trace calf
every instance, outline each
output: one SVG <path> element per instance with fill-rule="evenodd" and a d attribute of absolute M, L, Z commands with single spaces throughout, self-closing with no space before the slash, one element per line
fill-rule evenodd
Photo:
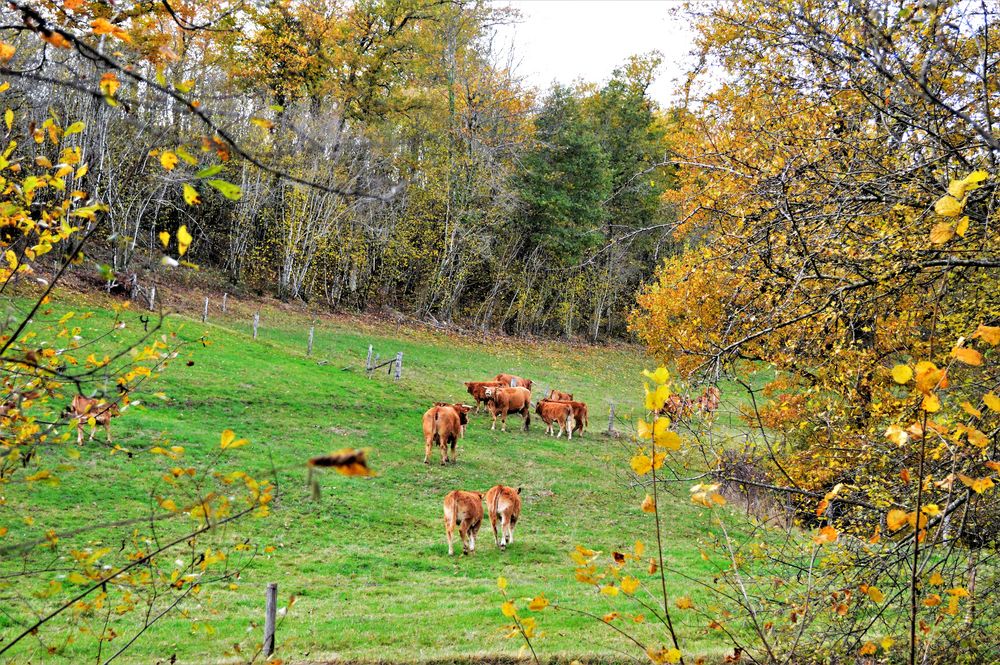
<path fill-rule="evenodd" d="M 574 426 L 573 431 L 582 436 L 586 426 L 589 426 L 588 411 L 586 403 L 578 401 L 571 401 L 561 400 L 572 407 L 573 411 Z"/>
<path fill-rule="evenodd" d="M 475 401 L 477 414 L 480 409 L 480 405 L 486 403 L 485 389 L 489 387 L 499 387 L 507 385 L 499 381 L 488 381 L 484 382 L 465 382 L 466 389 Z"/>
<path fill-rule="evenodd" d="M 524 430 L 528 432 L 530 424 L 530 408 L 531 394 L 528 389 L 520 387 L 488 387 L 485 392 L 487 399 L 487 405 L 493 418 L 491 430 L 495 430 L 497 416 L 502 415 L 502 431 L 506 432 L 506 421 L 508 413 L 520 413 L 524 419 Z"/>
<path fill-rule="evenodd" d="M 572 432 L 575 425 L 574 418 L 573 408 L 570 403 L 544 399 L 539 401 L 536 407 L 536 413 L 541 416 L 546 425 L 546 433 L 553 434 L 554 431 L 553 424 L 557 423 L 559 427 L 559 432 L 556 438 L 561 437 L 565 429 L 569 439 L 572 439 Z"/>
<path fill-rule="evenodd" d="M 559 391 L 552 388 L 546 398 L 555 401 L 573 401 L 573 394 Z"/>
<path fill-rule="evenodd" d="M 423 415 L 423 430 L 425 441 L 425 456 L 424 463 L 428 464 L 431 451 L 435 442 L 439 443 L 441 450 L 441 464 L 445 465 L 450 461 L 454 463 L 457 459 L 456 447 L 458 439 L 462 432 L 462 427 L 459 412 L 451 405 L 445 406 L 433 406 Z M 451 450 L 451 459 L 447 456 L 449 443 Z"/>
<path fill-rule="evenodd" d="M 502 383 L 503 385 L 511 387 L 522 387 L 530 390 L 533 384 L 531 380 L 520 377 L 516 375 L 508 374 L 497 374 L 495 380 Z"/>
<path fill-rule="evenodd" d="M 482 494 L 478 492 L 455 490 L 445 496 L 443 504 L 444 519 L 449 556 L 453 555 L 453 538 L 455 527 L 458 526 L 462 543 L 463 554 L 475 553 L 475 540 L 483 517 Z"/>
<path fill-rule="evenodd" d="M 515 489 L 501 485 L 496 485 L 486 492 L 486 500 L 487 508 L 496 543 L 503 552 L 507 545 L 513 543 L 513 532 L 520 515 L 521 507 L 520 488 Z M 500 522 L 500 532 L 498 537 L 497 526 L 498 518 Z"/>
<path fill-rule="evenodd" d="M 111 418 L 120 415 L 120 411 L 116 402 L 107 403 L 94 398 L 89 398 L 82 395 L 76 395 L 64 413 L 71 419 L 75 420 L 78 434 L 78 445 L 83 443 L 83 424 L 93 418 L 95 422 L 91 429 L 89 440 L 93 440 L 95 435 L 97 425 L 102 425 L 106 432 L 107 442 L 111 443 L 110 424 Z"/>
<path fill-rule="evenodd" d="M 433 406 L 445 406 L 453 408 L 458 414 L 461 427 L 461 435 L 464 439 L 464 436 L 468 422 L 468 413 L 471 411 L 472 407 L 461 403 L 451 404 L 443 402 L 436 402 Z"/>

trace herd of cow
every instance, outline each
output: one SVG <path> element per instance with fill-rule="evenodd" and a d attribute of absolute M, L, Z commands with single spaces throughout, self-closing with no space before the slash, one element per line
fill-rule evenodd
<path fill-rule="evenodd" d="M 460 490 L 449 492 L 444 499 L 444 519 L 449 555 L 453 554 L 454 530 L 458 528 L 464 554 L 474 552 L 476 537 L 484 515 L 483 504 L 484 497 L 497 546 L 503 551 L 513 540 L 513 532 L 521 511 L 520 489 L 498 484 L 485 493 Z M 466 382 L 465 386 L 475 403 L 476 413 L 484 406 L 492 417 L 491 430 L 495 430 L 497 418 L 501 419 L 501 430 L 505 432 L 508 414 L 521 414 L 525 432 L 530 428 L 533 381 L 515 375 L 499 373 L 492 381 Z M 423 415 L 423 430 L 425 442 L 424 464 L 429 464 L 433 446 L 438 445 L 441 450 L 441 464 L 455 463 L 457 442 L 464 434 L 473 406 L 461 403 L 453 404 L 437 402 Z M 587 404 L 573 399 L 573 394 L 552 390 L 535 404 L 535 411 L 546 425 L 546 433 L 560 437 L 565 432 L 570 440 L 575 430 L 581 436 L 588 424 Z"/>

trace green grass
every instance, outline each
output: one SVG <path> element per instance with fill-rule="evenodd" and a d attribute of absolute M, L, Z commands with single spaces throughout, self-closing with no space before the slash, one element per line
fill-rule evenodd
<path fill-rule="evenodd" d="M 182 604 L 187 616 L 172 613 L 141 636 L 123 661 L 145 663 L 177 656 L 179 663 L 224 660 L 236 642 L 250 649 L 260 638 L 265 584 L 278 582 L 280 607 L 293 595 L 299 599 L 279 625 L 277 654 L 286 661 L 337 659 L 405 662 L 517 655 L 523 643 L 506 637 L 496 578 L 505 575 L 516 599 L 543 593 L 555 602 L 597 613 L 643 611 L 623 596 L 612 600 L 577 582 L 568 553 L 577 543 L 604 551 L 629 550 L 637 538 L 654 548 L 653 520 L 638 509 L 643 492 L 629 486 L 627 444 L 604 436 L 610 400 L 626 418 L 637 410 L 642 392 L 640 369 L 651 364 L 636 347 L 592 347 L 498 339 L 476 340 L 415 328 L 347 318 L 312 319 L 299 312 L 275 307 L 262 310 L 260 339 L 250 339 L 249 309 L 234 302 L 227 317 L 215 313 L 209 325 L 178 315 L 167 320 L 166 329 L 193 343 L 162 374 L 134 397 L 143 402 L 113 423 L 117 443 L 136 452 L 167 443 L 186 447 L 183 464 L 199 467 L 217 455 L 220 430 L 231 428 L 252 443 L 229 454 L 217 470 L 241 469 L 264 478 L 275 468 L 281 495 L 270 518 L 242 521 L 219 538 L 248 539 L 262 550 L 231 590 L 222 585 Z M 147 515 L 152 492 L 169 495 L 170 488 L 157 480 L 174 462 L 145 452 L 129 457 L 89 442 L 74 470 L 61 473 L 61 485 L 11 488 L 0 518 L 12 524 L 7 542 L 102 521 Z M 546 437 L 538 419 L 525 435 L 511 419 L 507 433 L 489 431 L 487 416 L 473 415 L 455 466 L 424 465 L 421 416 L 433 401 L 460 401 L 467 397 L 462 381 L 488 379 L 501 370 L 527 376 L 542 385 L 568 389 L 590 405 L 590 432 L 571 441 Z M 497 482 L 523 487 L 524 506 L 514 545 L 503 554 L 494 546 L 488 522 L 484 522 L 475 556 L 448 558 L 441 517 L 443 494 L 458 488 L 484 491 Z M 546 611 L 537 618 L 545 635 L 534 644 L 540 655 L 622 660 L 622 650 L 642 656 L 609 629 L 569 613 Z M 711 578 L 710 565 L 699 555 L 698 542 L 710 520 L 680 494 L 664 510 L 666 565 L 696 579 Z M 306 459 L 347 446 L 368 448 L 377 478 L 359 479 L 323 474 L 321 500 L 312 502 L 304 481 Z M 696 613 L 674 611 L 687 653 L 719 654 L 723 646 Z M 404 351 L 403 379 L 397 383 L 382 373 L 368 380 L 362 368 L 369 343 L 385 358 Z M 61 543 L 60 553 L 100 540 L 115 548 L 130 532 L 101 530 Z M 112 313 L 99 305 L 74 303 L 96 312 L 85 324 L 84 338 L 111 327 Z M 671 574 L 667 591 L 692 597 L 697 605 L 711 602 L 698 586 Z M 132 341 L 141 329 L 137 312 L 125 313 L 126 327 L 101 344 Z M 62 652 L 72 662 L 93 659 L 93 641 L 83 637 Z M 667 640 L 662 627 L 649 623 L 629 628 L 655 645 Z M 14 660 L 46 659 L 39 641 L 25 640 Z M 116 624 L 115 650 L 137 627 L 127 619 Z M 69 308 L 60 304 L 35 318 L 42 329 Z M 652 579 L 642 568 L 640 597 L 655 604 Z M 30 505 L 35 524 L 12 523 L 11 515 Z M 304 355 L 308 326 L 316 325 L 313 357 Z M 0 615 L 0 630 L 6 640 L 16 631 L 9 616 Z M 212 343 L 205 348 L 195 342 L 204 334 Z"/>

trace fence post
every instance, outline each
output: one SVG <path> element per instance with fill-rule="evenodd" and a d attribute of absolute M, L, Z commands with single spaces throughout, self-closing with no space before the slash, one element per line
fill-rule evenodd
<path fill-rule="evenodd" d="M 402 364 L 403 352 L 399 351 L 397 354 L 395 364 L 395 373 L 394 380 L 401 380 L 402 370 Z"/>
<path fill-rule="evenodd" d="M 277 584 L 272 582 L 267 585 L 266 596 L 264 634 L 263 651 L 265 656 L 268 657 L 274 653 L 275 647 L 275 632 L 277 605 Z"/>
<path fill-rule="evenodd" d="M 227 310 L 227 293 L 224 293 L 223 295 L 221 309 L 224 314 Z"/>
<path fill-rule="evenodd" d="M 150 290 L 149 296 L 149 300 L 148 309 L 152 312 L 155 308 L 156 287 L 152 286 Z"/>
<path fill-rule="evenodd" d="M 202 322 L 205 323 L 207 322 L 208 314 L 209 302 L 209 298 L 205 296 L 202 317 Z"/>
<path fill-rule="evenodd" d="M 311 356 L 313 348 L 314 334 L 314 326 L 311 326 L 309 330 L 307 349 L 307 355 Z"/>
<path fill-rule="evenodd" d="M 366 373 L 370 376 L 372 372 L 373 345 L 369 344 L 366 362 Z"/>
<path fill-rule="evenodd" d="M 253 339 L 256 340 L 258 336 L 259 312 L 254 314 L 253 321 Z"/>
<path fill-rule="evenodd" d="M 608 434 L 614 434 L 615 407 L 614 402 L 611 402 L 610 406 L 608 428 Z"/>

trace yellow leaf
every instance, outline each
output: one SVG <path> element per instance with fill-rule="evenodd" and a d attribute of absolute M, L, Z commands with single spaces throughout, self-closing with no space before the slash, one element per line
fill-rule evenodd
<path fill-rule="evenodd" d="M 237 439 L 235 434 L 231 429 L 227 429 L 222 432 L 220 442 L 220 447 L 223 449 L 228 449 L 240 447 L 248 444 L 250 442 L 245 439 Z"/>
<path fill-rule="evenodd" d="M 171 236 L 169 232 L 165 231 L 161 231 L 158 235 L 160 241 L 165 249 L 169 244 Z"/>
<path fill-rule="evenodd" d="M 829 524 L 820 529 L 813 537 L 813 542 L 816 544 L 821 545 L 833 543 L 837 541 L 839 534 L 835 528 Z"/>
<path fill-rule="evenodd" d="M 637 558 L 642 557 L 645 550 L 645 546 L 640 540 L 636 540 L 634 547 L 634 553 Z"/>
<path fill-rule="evenodd" d="M 907 514 L 905 511 L 898 509 L 891 509 L 887 516 L 887 525 L 890 530 L 895 531 L 903 527 L 907 522 Z"/>
<path fill-rule="evenodd" d="M 169 171 L 175 168 L 178 162 L 178 157 L 173 151 L 165 151 L 160 154 L 159 160 L 163 168 Z"/>
<path fill-rule="evenodd" d="M 957 597 L 969 597 L 970 595 L 969 591 L 964 587 L 955 587 L 948 590 L 947 594 Z"/>
<path fill-rule="evenodd" d="M 652 380 L 657 384 L 664 384 L 670 379 L 669 371 L 663 366 L 659 366 L 653 373 L 647 370 L 643 370 L 643 375 Z"/>
<path fill-rule="evenodd" d="M 89 583 L 89 580 L 85 576 L 78 572 L 72 572 L 67 577 L 68 581 L 74 584 L 81 585 L 85 585 Z"/>
<path fill-rule="evenodd" d="M 667 663 L 674 664 L 678 663 L 681 660 L 682 652 L 675 648 L 671 648 L 667 650 L 665 656 L 665 660 Z"/>
<path fill-rule="evenodd" d="M 619 592 L 618 588 L 612 585 L 606 585 L 601 587 L 601 593 L 608 596 L 617 596 Z"/>
<path fill-rule="evenodd" d="M 974 349 L 966 347 L 960 347 L 956 346 L 952 351 L 951 354 L 955 359 L 965 364 L 976 366 L 981 365 L 983 359 L 981 353 Z"/>
<path fill-rule="evenodd" d="M 899 384 L 906 384 L 913 378 L 913 371 L 909 366 L 900 364 L 893 367 L 892 372 L 892 377 L 895 382 Z"/>
<path fill-rule="evenodd" d="M 11 130 L 14 118 L 14 112 L 10 109 L 5 110 L 5 124 L 9 132 Z"/>
<path fill-rule="evenodd" d="M 641 505 L 641 509 L 645 512 L 650 513 L 654 513 L 656 509 L 655 504 L 655 498 L 651 495 L 647 494 L 644 499 Z"/>
<path fill-rule="evenodd" d="M 644 454 L 640 454 L 633 457 L 630 461 L 630 466 L 637 475 L 644 475 L 648 473 L 652 470 L 652 459 Z"/>
<path fill-rule="evenodd" d="M 964 202 L 960 201 L 951 195 L 946 195 L 937 201 L 935 205 L 935 211 L 940 215 L 944 217 L 955 217 L 961 214 L 964 207 Z"/>
<path fill-rule="evenodd" d="M 497 580 L 497 585 L 500 590 L 507 590 L 508 583 L 505 577 L 499 576 Z"/>
<path fill-rule="evenodd" d="M 532 611 L 540 611 L 545 609 L 549 605 L 549 601 L 543 595 L 539 595 L 532 600 L 528 605 L 528 609 Z"/>
<path fill-rule="evenodd" d="M 936 394 L 932 392 L 928 392 L 924 397 L 922 401 L 921 407 L 929 413 L 933 413 L 939 411 L 941 407 L 940 401 Z"/>
<path fill-rule="evenodd" d="M 516 613 L 516 608 L 513 602 L 509 601 L 505 601 L 501 606 L 501 610 L 504 616 L 509 617 L 514 617 Z"/>
<path fill-rule="evenodd" d="M 13 46 L 5 42 L 0 42 L 0 62 L 4 62 L 8 61 L 13 57 L 16 52 L 16 48 Z"/>
<path fill-rule="evenodd" d="M 924 393 L 927 393 L 936 388 L 939 384 L 943 383 L 944 375 L 943 370 L 938 369 L 935 364 L 927 361 L 921 361 L 916 364 L 915 372 L 917 389 Z"/>
<path fill-rule="evenodd" d="M 692 600 L 689 597 L 683 596 L 678 598 L 675 602 L 676 606 L 680 609 L 684 610 L 691 609 L 694 607 Z"/>
<path fill-rule="evenodd" d="M 883 649 L 887 651 L 894 645 L 894 640 L 890 636 L 886 636 L 882 638 L 880 643 Z"/>
<path fill-rule="evenodd" d="M 982 399 L 985 405 L 991 410 L 995 412 L 1000 413 L 1000 399 L 997 395 L 991 392 L 984 395 Z"/>
<path fill-rule="evenodd" d="M 880 603 L 884 601 L 884 595 L 879 588 L 870 585 L 867 589 L 866 593 L 871 600 L 876 603 Z"/>
<path fill-rule="evenodd" d="M 941 597 L 937 594 L 932 594 L 925 598 L 923 602 L 924 606 L 932 607 L 937 606 L 941 604 Z"/>
<path fill-rule="evenodd" d="M 120 83 L 115 73 L 109 72 L 104 74 L 100 80 L 99 85 L 101 91 L 112 105 L 117 105 L 117 103 L 112 100 L 120 86 Z"/>
<path fill-rule="evenodd" d="M 266 130 L 270 130 L 274 125 L 274 123 L 268 119 L 256 117 L 252 117 L 250 121 L 255 125 L 262 128 Z"/>
<path fill-rule="evenodd" d="M 196 189 L 189 184 L 185 183 L 183 186 L 183 196 L 186 203 L 191 206 L 198 205 L 201 201 L 200 195 Z"/>
<path fill-rule="evenodd" d="M 630 576 L 624 576 L 621 581 L 620 584 L 622 592 L 629 595 L 633 594 L 641 584 L 637 578 Z"/>
<path fill-rule="evenodd" d="M 655 441 L 657 445 L 665 448 L 671 451 L 676 451 L 680 449 L 682 443 L 679 435 L 677 432 L 670 430 L 666 430 L 662 434 L 658 435 Z"/>
<path fill-rule="evenodd" d="M 868 642 L 863 645 L 859 651 L 859 655 L 865 656 L 875 654 L 877 651 L 877 646 L 872 642 Z"/>
<path fill-rule="evenodd" d="M 995 345 L 1000 344 L 1000 326 L 988 326 L 980 324 L 975 332 L 970 336 L 973 338 L 979 338 L 991 345 Z"/>
<path fill-rule="evenodd" d="M 644 420 L 640 420 L 637 424 L 637 434 L 638 438 L 643 439 L 651 439 L 653 435 L 653 428 L 648 422 Z"/>
<path fill-rule="evenodd" d="M 955 228 L 949 222 L 939 222 L 932 227 L 930 234 L 930 239 L 933 244 L 943 244 L 949 241 L 955 234 Z"/>
<path fill-rule="evenodd" d="M 982 418 L 982 412 L 976 408 L 968 401 L 961 402 L 962 409 L 969 415 L 976 418 Z"/>
<path fill-rule="evenodd" d="M 935 571 L 929 578 L 929 583 L 932 585 L 939 586 L 944 583 L 944 578 L 939 572 Z"/>
<path fill-rule="evenodd" d="M 186 227 L 186 225 L 181 225 L 177 231 L 178 252 L 181 257 L 185 254 L 193 239 Z"/>
<path fill-rule="evenodd" d="M 964 238 L 969 226 L 970 221 L 968 216 L 963 216 L 956 225 L 955 232 L 957 235 Z"/>
<path fill-rule="evenodd" d="M 959 474 L 960 481 L 979 495 L 995 486 L 991 477 L 972 478 L 963 474 Z"/>

